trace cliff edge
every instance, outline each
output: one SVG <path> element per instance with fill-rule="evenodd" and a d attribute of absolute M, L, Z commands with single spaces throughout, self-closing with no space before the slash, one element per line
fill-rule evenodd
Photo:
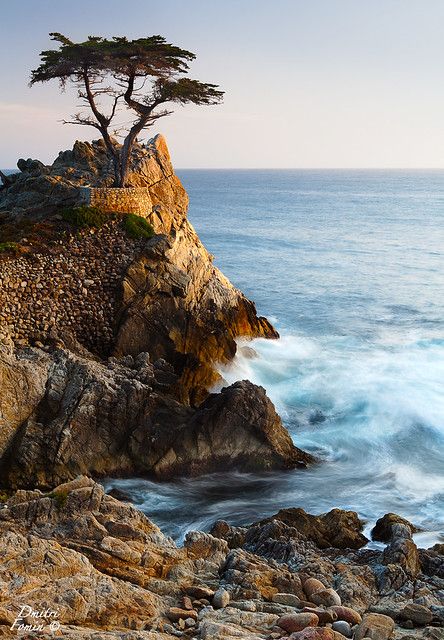
<path fill-rule="evenodd" d="M 75 477 L 78 473 L 97 475 L 147 473 L 162 478 L 233 468 L 249 470 L 288 469 L 313 462 L 312 457 L 295 448 L 264 391 L 245 381 L 206 401 L 210 389 L 219 378 L 217 364 L 230 362 L 236 352 L 236 337 L 279 337 L 269 322 L 256 314 L 255 306 L 221 274 L 187 218 L 188 197 L 173 169 L 165 141 L 160 135 L 144 146 L 138 146 L 132 162 L 131 189 L 109 189 L 110 164 L 100 142 L 76 143 L 72 151 L 63 152 L 49 168 L 35 160 L 19 161 L 20 170 L 0 192 L 0 236 L 15 233 L 12 251 L 0 255 L 0 334 L 3 346 L 0 351 L 0 480 L 4 486 L 49 487 Z M 124 211 L 114 212 L 112 207 L 130 207 L 135 199 L 143 204 L 143 215 L 154 231 L 152 238 L 133 238 L 126 233 Z M 88 198 L 100 209 L 102 224 L 75 229 L 63 218 L 65 207 L 83 205 Z"/>

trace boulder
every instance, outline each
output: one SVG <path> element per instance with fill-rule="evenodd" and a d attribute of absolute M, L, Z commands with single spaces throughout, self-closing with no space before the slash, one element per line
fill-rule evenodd
<path fill-rule="evenodd" d="M 315 461 L 312 456 L 296 448 L 262 387 L 257 386 L 248 381 L 240 381 L 224 389 L 218 394 L 212 394 L 197 410 L 178 435 L 173 446 L 166 451 L 164 456 L 159 458 L 153 468 L 156 476 L 166 478 L 181 475 L 196 475 L 210 472 L 237 468 L 246 471 L 264 471 L 272 469 L 288 469 L 306 466 Z"/>
<path fill-rule="evenodd" d="M 323 549 L 329 547 L 358 549 L 367 544 L 368 540 L 362 533 L 363 523 L 355 512 L 334 509 L 327 513 L 317 516 L 309 514 L 300 508 L 289 508 L 281 510 L 276 514 L 260 522 L 263 523 L 272 520 L 278 520 L 299 531 L 308 539 L 313 541 L 319 548 Z"/>
<path fill-rule="evenodd" d="M 393 634 L 395 626 L 393 619 L 385 615 L 374 613 L 366 613 L 363 617 L 362 622 L 359 624 L 354 633 L 354 640 L 363 640 L 363 638 L 368 638 L 372 640 L 389 640 Z"/>
<path fill-rule="evenodd" d="M 382 518 L 378 519 L 371 533 L 372 540 L 384 542 L 389 542 L 392 537 L 392 527 L 396 524 L 402 524 L 409 528 L 412 534 L 418 532 L 418 528 L 407 520 L 396 514 L 392 513 L 387 513 Z"/>
<path fill-rule="evenodd" d="M 280 628 L 289 633 L 300 631 L 308 627 L 315 627 L 319 624 L 319 619 L 316 614 L 310 613 L 297 613 L 286 615 L 278 619 L 276 623 Z"/>

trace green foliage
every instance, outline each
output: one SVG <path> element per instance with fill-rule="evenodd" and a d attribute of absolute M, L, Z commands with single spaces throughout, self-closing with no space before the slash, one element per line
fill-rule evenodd
<path fill-rule="evenodd" d="M 79 112 L 73 115 L 69 123 L 93 127 L 100 131 L 113 164 L 116 187 L 126 187 L 129 161 L 135 142 L 142 131 L 152 126 L 160 118 L 170 115 L 173 111 L 165 105 L 177 104 L 216 105 L 222 101 L 224 92 L 215 84 L 205 83 L 185 77 L 189 69 L 188 63 L 196 58 L 194 53 L 167 42 L 162 36 L 156 35 L 130 40 L 125 37 L 116 37 L 109 39 L 90 35 L 86 41 L 75 43 L 61 33 L 51 33 L 52 40 L 58 43 L 58 48 L 40 52 L 41 65 L 31 72 L 30 85 L 57 79 L 63 89 L 69 80 L 78 88 L 78 98 L 88 107 L 88 113 Z M 123 108 L 131 113 L 131 121 L 118 129 L 126 132 L 123 145 L 118 147 L 112 137 L 110 128 Z"/>
<path fill-rule="evenodd" d="M 84 229 L 93 227 L 96 228 L 101 228 L 112 216 L 112 214 L 106 213 L 96 207 L 83 205 L 77 207 L 67 208 L 62 211 L 62 218 L 79 229 Z"/>
<path fill-rule="evenodd" d="M 7 241 L 5 242 L 0 242 L 0 253 L 7 253 L 5 252 L 17 253 L 19 250 L 19 245 L 15 242 Z"/>
<path fill-rule="evenodd" d="M 146 219 L 134 214 L 127 214 L 124 218 L 124 227 L 128 235 L 133 238 L 138 239 L 143 238 L 148 239 L 154 236 L 154 230 L 152 226 L 148 223 Z"/>
<path fill-rule="evenodd" d="M 9 495 L 4 491 L 0 491 L 0 503 L 4 503 L 3 504 L 7 502 L 9 498 Z"/>
<path fill-rule="evenodd" d="M 64 508 L 66 504 L 69 493 L 69 491 L 67 490 L 63 490 L 59 491 L 55 491 L 47 495 L 52 499 L 53 499 L 58 509 L 60 510 Z"/>

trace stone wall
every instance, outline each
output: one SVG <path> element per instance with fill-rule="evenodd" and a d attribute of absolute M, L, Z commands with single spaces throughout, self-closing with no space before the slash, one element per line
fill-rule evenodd
<path fill-rule="evenodd" d="M 86 187 L 81 188 L 81 199 L 83 203 L 97 207 L 106 212 L 132 213 L 144 217 L 151 213 L 153 206 L 148 188 L 114 188 L 106 187 L 102 188 Z"/>
<path fill-rule="evenodd" d="M 8 336 L 18 345 L 40 342 L 45 343 L 51 335 L 60 335 L 70 331 L 82 345 L 100 355 L 107 355 L 114 342 L 115 319 L 120 300 L 122 278 L 128 266 L 140 251 L 142 241 L 129 239 L 121 228 L 114 222 L 97 231 L 90 230 L 69 236 L 51 246 L 49 250 L 14 257 L 3 254 L 0 259 L 0 338 Z"/>

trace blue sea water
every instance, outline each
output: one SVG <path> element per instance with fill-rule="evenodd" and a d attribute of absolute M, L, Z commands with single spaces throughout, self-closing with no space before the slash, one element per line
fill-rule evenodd
<path fill-rule="evenodd" d="M 180 540 L 189 529 L 208 528 L 219 517 L 235 524 L 247 523 L 269 515 L 284 507 L 297 506 L 316 514 L 335 507 L 357 510 L 371 528 L 377 518 L 389 511 L 400 513 L 426 530 L 418 539 L 425 545 L 444 538 L 444 292 L 443 269 L 444 223 L 444 171 L 254 170 L 185 170 L 178 172 L 190 196 L 190 219 L 221 270 L 257 304 L 258 311 L 272 320 L 282 336 L 278 341 L 259 340 L 252 343 L 259 356 L 251 360 L 240 356 L 222 372 L 228 383 L 244 377 L 265 386 L 297 445 L 318 455 L 323 462 L 309 470 L 259 475 L 234 473 L 162 484 L 136 479 L 113 482 L 130 493 L 134 502 L 169 533 Z"/>

